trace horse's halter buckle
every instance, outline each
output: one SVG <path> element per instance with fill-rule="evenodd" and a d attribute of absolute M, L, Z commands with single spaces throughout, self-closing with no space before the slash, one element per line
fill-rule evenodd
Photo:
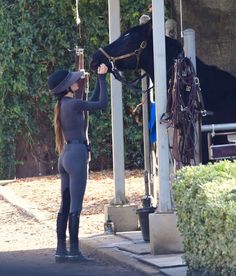
<path fill-rule="evenodd" d="M 141 45 L 140 43 L 140 48 L 143 49 L 145 49 L 147 45 L 147 41 L 142 41 Z"/>

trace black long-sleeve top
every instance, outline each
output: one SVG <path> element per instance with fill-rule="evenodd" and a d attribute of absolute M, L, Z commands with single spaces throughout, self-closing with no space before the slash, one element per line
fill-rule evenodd
<path fill-rule="evenodd" d="M 108 100 L 107 91 L 107 85 L 104 73 L 97 76 L 95 88 L 91 97 L 88 101 L 80 100 L 81 99 L 71 98 L 66 96 L 61 99 L 61 103 L 60 118 L 62 130 L 66 141 L 77 140 L 82 142 L 86 140 L 85 133 L 84 129 L 85 119 L 84 111 L 93 111 L 106 108 Z"/>

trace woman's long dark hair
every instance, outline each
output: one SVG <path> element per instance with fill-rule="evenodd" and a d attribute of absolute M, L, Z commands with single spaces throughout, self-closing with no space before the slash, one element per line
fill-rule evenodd
<path fill-rule="evenodd" d="M 64 141 L 64 137 L 61 126 L 60 117 L 61 104 L 61 100 L 59 98 L 56 103 L 54 109 L 54 127 L 56 139 L 56 143 L 55 150 L 60 154 L 63 148 Z"/>

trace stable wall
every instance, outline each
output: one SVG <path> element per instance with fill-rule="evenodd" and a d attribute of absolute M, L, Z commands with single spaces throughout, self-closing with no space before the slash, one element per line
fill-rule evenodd
<path fill-rule="evenodd" d="M 182 0 L 183 12 L 183 29 L 191 28 L 195 30 L 196 36 L 196 44 L 197 56 L 206 63 L 210 65 L 215 65 L 222 69 L 227 71 L 236 76 L 236 4 L 236 0 Z M 178 33 L 180 36 L 180 11 L 179 0 L 167 1 L 165 2 L 169 3 L 170 11 L 170 16 L 178 22 Z"/>

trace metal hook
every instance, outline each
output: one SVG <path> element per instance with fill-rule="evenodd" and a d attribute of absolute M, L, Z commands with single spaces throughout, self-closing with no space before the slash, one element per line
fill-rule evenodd
<path fill-rule="evenodd" d="M 113 63 L 112 59 L 110 59 L 110 62 L 112 66 L 112 70 L 113 72 L 115 68 L 114 61 Z"/>
<path fill-rule="evenodd" d="M 215 135 L 215 126 L 216 125 L 212 124 L 212 133 L 211 134 L 213 138 Z"/>
<path fill-rule="evenodd" d="M 197 77 L 194 78 L 195 84 L 195 85 L 199 85 L 200 83 L 199 78 Z"/>

